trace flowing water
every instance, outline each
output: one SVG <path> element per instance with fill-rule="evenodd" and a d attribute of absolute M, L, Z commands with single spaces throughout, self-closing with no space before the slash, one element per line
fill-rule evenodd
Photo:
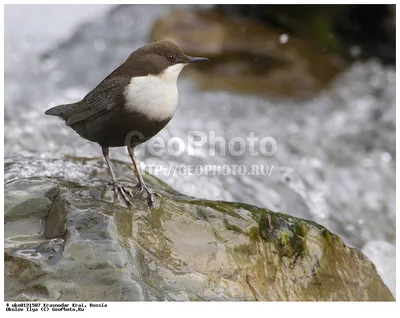
<path fill-rule="evenodd" d="M 160 156 L 153 156 L 143 147 L 139 159 L 147 165 L 160 165 L 167 168 L 182 165 L 231 165 L 262 166 L 271 170 L 260 175 L 197 175 L 192 173 L 158 174 L 160 178 L 179 191 L 188 195 L 210 199 L 244 202 L 316 221 L 342 237 L 346 243 L 363 250 L 377 266 L 378 271 L 390 289 L 395 291 L 395 67 L 383 65 L 378 61 L 371 60 L 364 62 L 356 62 L 334 81 L 327 89 L 310 100 L 299 102 L 225 92 L 200 91 L 192 80 L 183 73 L 178 82 L 180 98 L 178 109 L 172 121 L 159 135 L 166 141 L 179 136 L 184 142 L 185 152 L 178 157 L 167 152 Z M 75 6 L 65 7 L 60 11 L 68 14 L 54 14 L 49 7 L 31 11 L 27 23 L 20 23 L 26 15 L 11 7 L 6 7 L 5 70 L 5 156 L 19 154 L 59 158 L 67 155 L 83 157 L 101 157 L 99 146 L 82 139 L 58 119 L 44 115 L 44 111 L 54 105 L 79 100 L 136 48 L 148 43 L 151 25 L 156 18 L 173 10 L 174 6 L 134 6 L 125 7 L 98 6 L 84 9 Z M 211 135 L 224 137 L 227 142 L 234 137 L 259 137 L 254 149 L 259 149 L 261 138 L 271 137 L 276 140 L 278 148 L 274 156 L 252 155 L 247 151 L 242 155 L 222 154 L 221 142 L 212 140 Z M 204 146 L 198 147 L 188 139 L 188 131 L 202 131 L 209 137 Z M 130 161 L 125 149 L 111 149 L 111 158 Z M 61 16 L 75 17 L 64 20 Z M 210 155 L 211 148 L 216 155 Z"/>

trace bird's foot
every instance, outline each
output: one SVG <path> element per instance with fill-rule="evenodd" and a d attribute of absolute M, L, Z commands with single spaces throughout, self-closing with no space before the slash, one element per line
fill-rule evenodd
<path fill-rule="evenodd" d="M 114 190 L 115 196 L 118 201 L 120 200 L 120 196 L 122 196 L 127 205 L 132 205 L 132 203 L 128 197 L 129 196 L 127 195 L 132 196 L 131 192 L 123 186 L 117 181 L 116 181 L 112 183 Z"/>
<path fill-rule="evenodd" d="M 134 187 L 140 195 L 147 187 L 143 183 L 139 182 L 139 183 L 134 186 Z"/>
<path fill-rule="evenodd" d="M 156 207 L 156 201 L 154 193 L 149 189 L 148 188 L 144 183 L 139 182 L 135 187 L 137 190 L 138 188 L 138 193 L 142 193 L 144 191 L 147 193 L 149 206 L 152 209 Z"/>

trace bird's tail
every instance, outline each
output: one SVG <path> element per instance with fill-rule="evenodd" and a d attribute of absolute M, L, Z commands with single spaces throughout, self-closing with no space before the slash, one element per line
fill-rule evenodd
<path fill-rule="evenodd" d="M 70 104 L 65 104 L 53 107 L 49 109 L 45 112 L 46 115 L 57 116 L 64 120 L 65 121 L 67 121 L 72 114 L 73 114 L 76 104 L 74 103 Z"/>

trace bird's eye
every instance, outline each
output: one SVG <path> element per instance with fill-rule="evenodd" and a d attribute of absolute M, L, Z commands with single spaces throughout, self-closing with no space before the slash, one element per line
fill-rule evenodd
<path fill-rule="evenodd" d="M 169 56 L 168 56 L 165 58 L 169 61 L 173 61 L 174 59 L 175 58 L 171 55 Z"/>

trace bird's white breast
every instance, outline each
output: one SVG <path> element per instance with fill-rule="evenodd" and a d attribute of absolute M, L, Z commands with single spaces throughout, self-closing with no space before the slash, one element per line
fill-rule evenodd
<path fill-rule="evenodd" d="M 172 117 L 175 111 L 178 101 L 177 79 L 184 65 L 185 64 L 176 64 L 169 67 L 161 73 L 157 75 L 150 75 L 138 77 L 133 77 L 125 90 L 126 107 L 128 111 L 130 110 L 141 113 L 148 117 L 149 119 L 161 121 Z"/>

